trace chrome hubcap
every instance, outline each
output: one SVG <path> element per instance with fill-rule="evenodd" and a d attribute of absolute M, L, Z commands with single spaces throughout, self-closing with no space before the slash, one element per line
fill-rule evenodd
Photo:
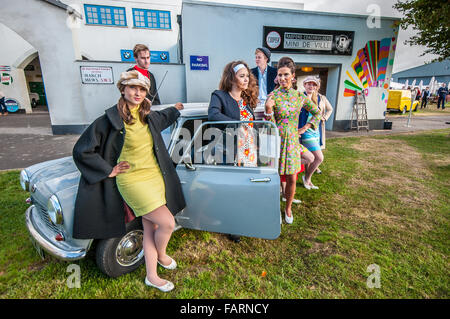
<path fill-rule="evenodd" d="M 133 265 L 143 258 L 144 253 L 143 248 L 143 230 L 134 230 L 125 235 L 121 240 L 118 245 L 116 249 L 116 260 L 121 266 L 128 267 Z"/>

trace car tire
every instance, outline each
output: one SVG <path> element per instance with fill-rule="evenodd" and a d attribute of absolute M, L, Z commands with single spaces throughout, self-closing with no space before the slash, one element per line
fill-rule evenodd
<path fill-rule="evenodd" d="M 141 218 L 137 218 L 126 224 L 126 234 L 121 237 L 101 240 L 97 243 L 96 252 L 96 262 L 99 269 L 108 276 L 114 278 L 133 271 L 137 269 L 144 261 L 143 244 L 142 240 L 143 234 L 143 230 Z"/>
<path fill-rule="evenodd" d="M 34 108 L 37 106 L 37 101 L 34 99 L 32 99 L 31 103 L 31 107 Z"/>

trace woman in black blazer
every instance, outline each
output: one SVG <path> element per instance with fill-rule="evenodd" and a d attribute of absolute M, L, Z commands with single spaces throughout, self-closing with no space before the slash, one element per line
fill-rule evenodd
<path fill-rule="evenodd" d="M 219 90 L 215 90 L 212 94 L 208 111 L 208 121 L 255 121 L 253 110 L 258 102 L 258 89 L 255 78 L 251 72 L 247 64 L 243 61 L 234 61 L 229 63 L 225 66 L 219 86 Z M 244 141 L 237 148 L 237 164 L 244 166 L 256 166 L 256 147 L 250 142 L 253 124 L 251 123 L 240 125 L 238 133 L 239 141 Z M 236 242 L 240 241 L 239 236 L 229 235 L 230 239 Z"/>
<path fill-rule="evenodd" d="M 219 90 L 216 90 L 212 93 L 210 103 L 208 110 L 208 121 L 239 121 L 241 118 L 239 103 L 242 102 L 247 110 L 250 112 L 253 117 L 252 120 L 254 120 L 253 110 L 256 106 L 258 102 L 258 96 L 256 80 L 246 63 L 242 61 L 232 61 L 225 67 L 219 86 Z"/>

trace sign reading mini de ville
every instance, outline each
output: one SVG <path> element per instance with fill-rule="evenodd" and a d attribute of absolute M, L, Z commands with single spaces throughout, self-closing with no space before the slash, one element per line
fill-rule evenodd
<path fill-rule="evenodd" d="M 286 52 L 308 54 L 346 55 L 352 55 L 353 42 L 354 36 L 354 31 L 323 30 L 317 29 L 307 29 L 291 28 L 264 26 L 263 33 L 263 46 L 268 48 L 273 52 Z"/>

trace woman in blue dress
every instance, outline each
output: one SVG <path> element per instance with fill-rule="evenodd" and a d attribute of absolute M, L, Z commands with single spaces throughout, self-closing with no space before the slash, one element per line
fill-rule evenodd
<path fill-rule="evenodd" d="M 312 176 L 322 162 L 324 158 L 322 151 L 325 145 L 325 140 L 324 123 L 330 116 L 333 110 L 330 104 L 326 98 L 318 93 L 320 86 L 320 81 L 319 77 L 309 76 L 302 82 L 305 89 L 304 94 L 310 98 L 314 103 L 318 105 L 321 117 L 320 125 L 316 128 L 310 128 L 301 135 L 301 142 L 314 156 L 314 160 L 310 163 L 305 165 L 305 175 L 302 176 L 304 187 L 308 189 L 318 189 L 318 187 L 313 184 L 311 180 Z M 304 109 L 302 109 L 299 122 L 299 128 L 309 121 L 312 115 Z"/>

